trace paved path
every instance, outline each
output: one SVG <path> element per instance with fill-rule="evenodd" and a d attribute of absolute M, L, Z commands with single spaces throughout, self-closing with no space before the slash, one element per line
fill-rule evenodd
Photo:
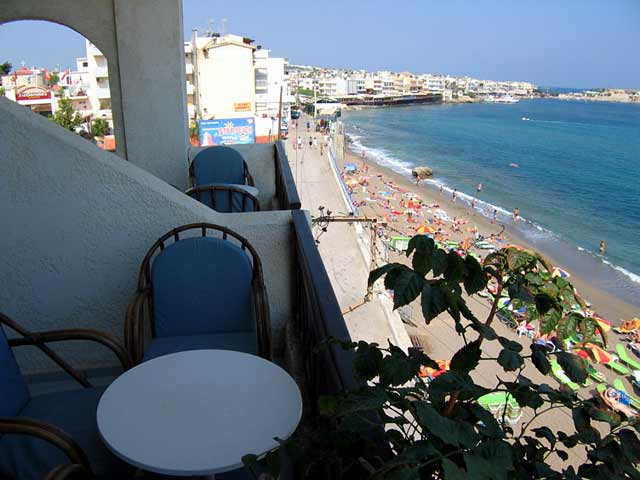
<path fill-rule="evenodd" d="M 346 209 L 328 159 L 326 149 L 320 156 L 320 143 L 323 136 L 316 132 L 306 133 L 306 117 L 302 116 L 298 121 L 299 127 L 298 131 L 294 128 L 290 130 L 290 140 L 285 142 L 287 153 L 300 195 L 303 209 L 310 211 L 313 217 L 319 215 L 318 207 L 322 205 L 337 215 L 346 214 Z M 365 296 L 369 269 L 358 247 L 354 227 L 344 223 L 329 224 L 328 231 L 320 237 L 319 249 L 342 311 L 361 302 Z M 353 340 L 363 340 L 387 346 L 387 339 L 393 339 L 393 335 L 382 307 L 378 301 L 374 300 L 345 315 L 345 320 Z M 293 143 L 299 134 L 303 140 L 303 147 L 300 151 L 293 148 Z M 309 138 L 317 137 L 318 146 L 310 147 L 308 142 Z M 314 236 L 320 233 L 314 228 Z"/>

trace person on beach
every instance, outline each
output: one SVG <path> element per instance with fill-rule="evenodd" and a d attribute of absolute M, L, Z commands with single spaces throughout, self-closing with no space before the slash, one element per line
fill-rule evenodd
<path fill-rule="evenodd" d="M 601 255 L 603 255 L 605 254 L 606 246 L 605 241 L 604 239 L 600 241 L 599 251 Z"/>
<path fill-rule="evenodd" d="M 297 147 L 300 151 L 302 148 L 303 144 L 302 137 L 300 136 L 298 136 L 297 141 Z"/>
<path fill-rule="evenodd" d="M 478 183 L 477 188 L 477 192 L 479 193 L 481 192 L 483 187 L 482 183 Z"/>
<path fill-rule="evenodd" d="M 477 200 L 474 198 L 473 197 L 471 204 L 472 209 L 475 209 L 476 207 Z"/>
<path fill-rule="evenodd" d="M 308 141 L 309 145 L 309 148 L 312 148 L 313 146 L 313 140 L 310 136 Z"/>
<path fill-rule="evenodd" d="M 519 218 L 519 208 L 515 208 L 513 214 L 514 223 L 515 222 L 517 222 Z"/>
<path fill-rule="evenodd" d="M 443 187 L 444 186 L 440 185 L 439 190 L 440 195 L 444 194 L 443 193 Z"/>
<path fill-rule="evenodd" d="M 420 175 L 416 175 L 416 186 L 419 186 L 420 180 L 421 182 L 421 177 Z"/>
<path fill-rule="evenodd" d="M 315 137 L 314 136 L 312 141 L 313 143 L 313 148 L 316 148 L 318 144 L 317 142 L 317 138 Z"/>
<path fill-rule="evenodd" d="M 308 120 L 306 124 L 307 130 L 308 133 L 310 129 L 310 123 Z"/>
<path fill-rule="evenodd" d="M 494 209 L 492 215 L 492 223 L 495 224 L 497 220 L 497 209 Z"/>
<path fill-rule="evenodd" d="M 455 203 L 457 198 L 457 189 L 454 189 L 452 193 L 452 202 Z"/>

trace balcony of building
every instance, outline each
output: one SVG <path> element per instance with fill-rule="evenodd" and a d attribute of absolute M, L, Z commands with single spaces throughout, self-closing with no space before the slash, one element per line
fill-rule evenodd
<path fill-rule="evenodd" d="M 187 95 L 193 95 L 194 93 L 194 85 L 190 82 L 187 81 L 186 84 L 186 91 Z"/>
<path fill-rule="evenodd" d="M 109 74 L 108 73 L 108 68 L 106 67 L 97 67 L 93 72 L 96 78 L 108 78 Z"/>
<path fill-rule="evenodd" d="M 128 304 L 136 290 L 140 265 L 150 247 L 166 232 L 186 224 L 203 223 L 219 225 L 242 236 L 252 245 L 261 261 L 269 312 L 273 361 L 287 370 L 301 389 L 303 401 L 302 429 L 318 422 L 318 396 L 337 392 L 351 382 L 350 358 L 340 348 L 320 347 L 328 337 L 350 338 L 313 237 L 308 213 L 301 210 L 296 186 L 282 143 L 231 146 L 242 157 L 257 189 L 260 211 L 229 213 L 218 211 L 183 193 L 188 185 L 190 163 L 205 147 L 188 147 L 185 84 L 182 73 L 183 45 L 172 40 L 182 36 L 179 2 L 143 0 L 127 11 L 128 2 L 121 3 L 112 27 L 101 38 L 119 42 L 117 60 L 110 56 L 111 88 L 98 87 L 96 94 L 110 109 L 119 155 L 103 151 L 84 139 L 6 99 L 0 97 L 0 144 L 8 146 L 0 150 L 0 211 L 7 234 L 0 237 L 4 260 L 0 275 L 0 311 L 31 331 L 77 328 L 100 330 L 123 342 Z M 69 383 L 61 379 L 60 370 L 37 350 L 24 347 L 16 350 L 17 361 L 33 395 L 70 389 Z M 108 352 L 80 344 L 56 344 L 56 352 L 92 377 L 107 384 L 122 372 Z M 42 17 L 42 2 L 28 2 L 33 11 L 21 7 L 21 16 Z M 52 5 L 47 13 L 60 8 L 56 21 L 62 21 L 70 3 Z M 108 56 L 117 50 L 105 40 L 101 45 Z M 65 459 L 70 464 L 77 463 L 78 456 Z"/>
<path fill-rule="evenodd" d="M 185 71 L 186 75 L 192 75 L 194 71 L 193 64 L 189 62 L 185 64 Z"/>

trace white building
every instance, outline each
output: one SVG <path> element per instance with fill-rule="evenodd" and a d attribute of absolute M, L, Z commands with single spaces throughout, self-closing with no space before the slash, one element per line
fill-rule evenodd
<path fill-rule="evenodd" d="M 94 118 L 101 118 L 107 120 L 113 129 L 113 124 L 111 106 L 111 96 L 109 84 L 109 75 L 106 57 L 97 47 L 88 40 L 86 40 L 86 59 L 79 59 L 80 63 L 80 70 L 88 72 L 88 99 L 91 105 Z"/>

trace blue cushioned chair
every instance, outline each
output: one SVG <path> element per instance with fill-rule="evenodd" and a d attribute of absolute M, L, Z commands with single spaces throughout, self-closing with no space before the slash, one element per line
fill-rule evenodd
<path fill-rule="evenodd" d="M 245 160 L 240 153 L 232 148 L 224 146 L 208 147 L 199 152 L 190 165 L 189 172 L 192 187 L 186 193 L 201 202 L 218 211 L 226 213 L 254 211 L 259 211 L 258 192 Z"/>
<path fill-rule="evenodd" d="M 200 223 L 179 227 L 167 233 L 153 245 L 142 262 L 136 295 L 129 306 L 125 326 L 125 344 L 135 363 L 171 353 L 200 349 L 226 349 L 256 354 L 271 360 L 271 336 L 268 304 L 260 259 L 251 244 L 238 234 L 224 227 L 211 224 Z M 145 343 L 145 322 L 150 324 L 150 340 Z"/>
<path fill-rule="evenodd" d="M 103 444 L 97 431 L 96 414 L 97 406 L 104 389 L 92 387 L 83 375 L 72 367 L 48 347 L 48 343 L 66 340 L 88 340 L 97 342 L 111 349 L 117 356 L 124 370 L 132 367 L 129 355 L 110 335 L 93 330 L 73 329 L 31 333 L 4 315 L 0 314 L 0 477 L 24 480 L 58 479 L 87 478 L 127 478 L 133 475 L 133 469 L 115 457 Z M 11 347 L 34 345 L 46 354 L 85 388 L 31 397 L 26 382 L 21 373 Z M 19 333 L 20 337 L 7 340 L 2 324 Z"/>

